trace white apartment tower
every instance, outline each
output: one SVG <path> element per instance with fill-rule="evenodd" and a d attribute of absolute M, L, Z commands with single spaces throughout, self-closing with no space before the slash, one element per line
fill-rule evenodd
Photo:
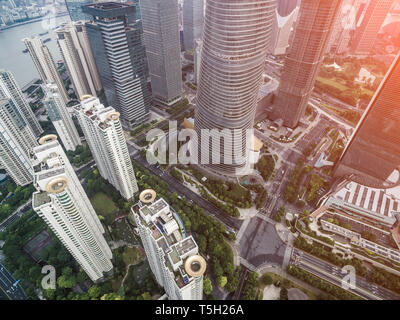
<path fill-rule="evenodd" d="M 75 112 L 101 175 L 105 179 L 116 188 L 124 199 L 129 200 L 133 199 L 134 195 L 138 190 L 137 184 L 124 134 L 120 120 L 120 114 L 112 107 L 106 107 L 100 103 L 99 99 L 95 97 L 87 96 L 82 98 L 81 104 L 74 107 Z"/>
<path fill-rule="evenodd" d="M 33 172 L 31 164 L 29 160 L 29 153 L 32 147 L 37 146 L 36 138 L 30 127 L 14 103 L 12 99 L 0 99 L 0 167 L 4 168 L 17 185 L 24 186 L 33 182 Z"/>
<path fill-rule="evenodd" d="M 68 111 L 67 107 L 60 94 L 57 85 L 53 83 L 48 83 L 47 85 L 43 85 L 43 90 L 45 93 L 45 97 L 44 104 L 47 110 L 49 117 L 53 124 L 66 150 L 69 151 L 69 150 L 74 151 L 77 146 L 81 145 L 81 141 L 79 135 L 71 117 Z"/>
<path fill-rule="evenodd" d="M 36 137 L 38 137 L 44 132 L 24 96 L 14 77 L 11 72 L 4 70 L 0 70 L 0 99 L 11 99 L 15 105 L 19 110 L 26 121 L 31 128 Z"/>
<path fill-rule="evenodd" d="M 96 282 L 102 279 L 104 275 L 110 274 L 113 268 L 111 261 L 112 253 L 103 235 L 104 230 L 81 184 L 55 135 L 42 137 L 39 142 L 41 145 L 34 148 L 31 160 L 34 171 L 34 185 L 37 190 L 33 195 L 32 204 L 33 208 L 37 213 L 48 225 L 92 280 Z"/>
<path fill-rule="evenodd" d="M 101 90 L 102 86 L 88 38 L 85 25 L 79 21 L 74 23 L 66 23 L 61 28 L 56 31 L 58 36 L 58 43 L 65 63 L 71 77 L 71 80 L 78 97 L 89 94 L 93 95 L 97 95 L 97 92 Z"/>
<path fill-rule="evenodd" d="M 144 190 L 140 196 L 140 200 L 132 209 L 133 216 L 138 227 L 139 232 L 152 271 L 159 285 L 164 288 L 169 300 L 202 300 L 203 294 L 203 277 L 206 267 L 206 262 L 198 253 L 198 247 L 192 236 L 187 235 L 183 224 L 178 215 L 168 204 L 162 197 L 155 201 L 156 196 L 154 190 Z"/>
<path fill-rule="evenodd" d="M 45 46 L 40 38 L 35 37 L 33 38 L 27 38 L 23 39 L 24 42 L 31 56 L 37 70 L 44 84 L 45 83 L 52 82 L 57 84 L 61 95 L 66 104 L 70 99 L 67 93 L 62 79 L 59 73 L 49 50 L 47 46 Z"/>

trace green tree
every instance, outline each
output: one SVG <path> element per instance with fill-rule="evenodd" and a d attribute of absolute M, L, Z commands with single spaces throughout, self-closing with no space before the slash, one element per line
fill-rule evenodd
<path fill-rule="evenodd" d="M 101 288 L 99 286 L 95 285 L 94 285 L 89 288 L 88 293 L 91 299 L 92 298 L 98 298 L 101 294 Z"/>
<path fill-rule="evenodd" d="M 204 292 L 207 296 L 210 295 L 213 290 L 213 288 L 211 280 L 206 276 L 203 281 L 203 290 Z"/>
<path fill-rule="evenodd" d="M 220 276 L 218 279 L 218 285 L 220 288 L 224 288 L 227 283 L 227 277 L 225 276 Z"/>

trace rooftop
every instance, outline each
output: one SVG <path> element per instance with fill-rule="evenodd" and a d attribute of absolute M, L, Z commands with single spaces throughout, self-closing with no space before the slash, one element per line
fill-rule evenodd
<path fill-rule="evenodd" d="M 34 208 L 40 207 L 41 206 L 47 203 L 51 202 L 51 198 L 49 197 L 47 192 L 36 192 L 34 193 L 33 194 L 33 204 Z"/>
<path fill-rule="evenodd" d="M 343 185 L 334 193 L 333 198 L 353 207 L 357 207 L 381 217 L 395 218 L 396 214 L 400 213 L 400 187 L 388 189 L 378 189 L 364 186 L 355 182 L 349 181 Z"/>

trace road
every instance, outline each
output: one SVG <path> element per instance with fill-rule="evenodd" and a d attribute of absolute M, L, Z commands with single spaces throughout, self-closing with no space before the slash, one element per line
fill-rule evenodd
<path fill-rule="evenodd" d="M 181 196 L 187 199 L 191 200 L 199 206 L 204 209 L 205 213 L 214 217 L 220 222 L 227 227 L 228 230 L 233 229 L 236 231 L 239 230 L 241 225 L 242 225 L 243 221 L 235 219 L 229 216 L 221 210 L 213 205 L 191 190 L 184 186 L 162 170 L 157 168 L 155 165 L 150 165 L 145 158 L 138 153 L 136 149 L 132 146 L 128 146 L 129 151 L 132 158 L 138 162 L 147 169 L 160 178 L 164 180 L 168 184 L 170 188 L 169 190 L 171 193 L 176 192 Z"/>
<path fill-rule="evenodd" d="M 236 291 L 234 292 L 232 300 L 240 300 L 240 299 L 249 275 L 249 270 L 243 265 L 241 265 L 241 268 L 239 276 L 239 283 Z"/>
<path fill-rule="evenodd" d="M 21 206 L 10 216 L 4 220 L 0 223 L 0 232 L 4 231 L 5 229 L 16 221 L 21 217 L 30 209 L 31 209 L 31 199 Z"/>
<path fill-rule="evenodd" d="M 26 300 L 26 295 L 22 288 L 19 284 L 15 285 L 16 286 L 13 285 L 16 281 L 8 270 L 0 263 L 0 300 Z"/>
<path fill-rule="evenodd" d="M 291 263 L 332 283 L 341 287 L 342 281 L 345 274 L 341 273 L 341 269 L 338 267 L 313 256 L 294 248 Z M 386 289 L 376 285 L 359 276 L 356 276 L 356 288 L 348 290 L 368 300 L 400 300 L 400 296 Z"/>

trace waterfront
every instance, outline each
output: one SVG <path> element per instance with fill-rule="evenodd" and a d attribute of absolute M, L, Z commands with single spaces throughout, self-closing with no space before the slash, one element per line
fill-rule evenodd
<path fill-rule="evenodd" d="M 39 77 L 29 53 L 23 53 L 25 46 L 21 39 L 27 37 L 36 36 L 49 30 L 49 33 L 41 37 L 42 39 L 51 38 L 52 40 L 46 43 L 56 62 L 61 58 L 61 54 L 57 44 L 55 31 L 48 28 L 53 27 L 69 20 L 69 16 L 56 17 L 55 20 L 48 23 L 48 21 L 38 21 L 14 27 L 0 32 L 0 54 L 0 69 L 5 69 L 11 71 L 14 75 L 18 83 L 21 87 L 25 85 L 33 79 Z"/>

